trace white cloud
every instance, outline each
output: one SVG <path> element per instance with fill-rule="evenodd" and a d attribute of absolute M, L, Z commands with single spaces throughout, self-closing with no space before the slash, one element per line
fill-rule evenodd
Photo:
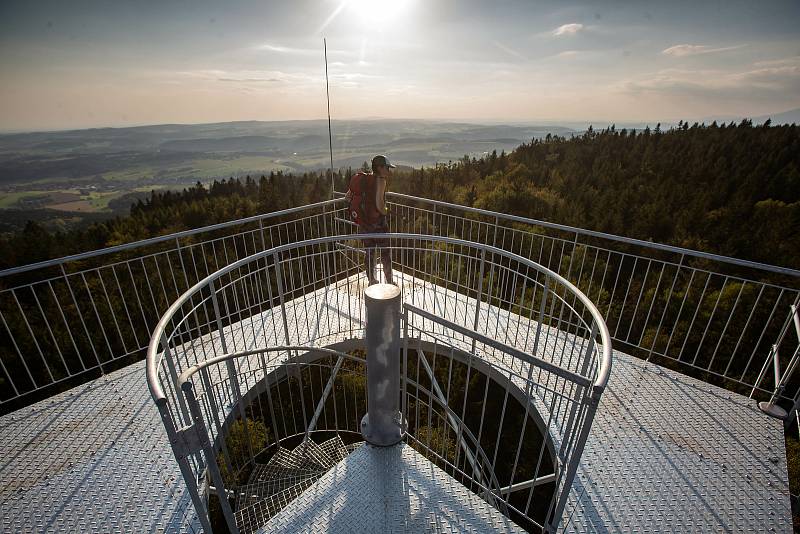
<path fill-rule="evenodd" d="M 665 95 L 688 95 L 718 98 L 771 98 L 794 94 L 800 92 L 800 66 L 784 66 L 780 67 L 758 68 L 735 72 L 707 69 L 695 70 L 673 69 L 665 69 L 649 75 L 624 81 L 618 87 L 624 92 L 637 94 L 650 93 Z"/>
<path fill-rule="evenodd" d="M 301 48 L 290 47 L 279 45 L 265 43 L 255 46 L 256 50 L 272 52 L 281 54 L 302 55 L 318 55 L 321 51 Z"/>
<path fill-rule="evenodd" d="M 740 45 L 725 47 L 720 47 L 714 48 L 704 45 L 681 44 L 679 45 L 675 45 L 662 51 L 662 54 L 674 57 L 682 57 L 721 52 L 733 50 L 741 48 L 747 45 Z"/>
<path fill-rule="evenodd" d="M 556 54 L 556 57 L 563 58 L 570 58 L 578 56 L 581 53 L 577 50 L 566 50 Z"/>
<path fill-rule="evenodd" d="M 285 46 L 276 44 L 262 43 L 251 48 L 257 51 L 263 51 L 288 55 L 316 57 L 322 57 L 323 53 L 322 47 L 316 48 L 302 48 Z M 336 49 L 327 48 L 328 56 L 334 55 L 338 57 L 352 57 L 356 54 L 353 50 Z"/>
<path fill-rule="evenodd" d="M 767 60 L 755 62 L 753 66 L 760 67 L 770 67 L 793 66 L 800 66 L 800 56 L 792 56 L 794 57 L 783 58 L 771 60 Z"/>
<path fill-rule="evenodd" d="M 797 88 L 800 83 L 800 66 L 788 66 L 761 68 L 732 75 L 730 80 L 746 84 L 750 84 L 768 88 L 780 89 L 785 86 L 787 87 L 793 85 Z"/>
<path fill-rule="evenodd" d="M 303 73 L 290 73 L 274 70 L 267 71 L 259 70 L 230 70 L 198 69 L 200 70 L 184 71 L 176 73 L 185 79 L 189 79 L 200 80 L 208 82 L 214 81 L 223 82 L 246 83 L 271 83 L 286 84 L 295 87 L 321 83 L 324 79 L 319 76 L 314 76 Z"/>
<path fill-rule="evenodd" d="M 569 36 L 574 35 L 578 33 L 584 29 L 584 25 L 579 23 L 569 23 L 561 26 L 552 31 L 553 36 Z"/>
<path fill-rule="evenodd" d="M 492 44 L 496 47 L 509 55 L 521 60 L 528 61 L 526 57 L 517 51 L 497 41 L 492 41 Z"/>

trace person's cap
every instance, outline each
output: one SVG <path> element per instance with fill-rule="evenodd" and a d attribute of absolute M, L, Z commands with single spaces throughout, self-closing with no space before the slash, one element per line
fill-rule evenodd
<path fill-rule="evenodd" d="M 385 166 L 388 168 L 396 168 L 396 166 L 390 163 L 388 159 L 385 155 L 375 155 L 372 160 L 372 168 L 374 169 L 379 166 Z"/>

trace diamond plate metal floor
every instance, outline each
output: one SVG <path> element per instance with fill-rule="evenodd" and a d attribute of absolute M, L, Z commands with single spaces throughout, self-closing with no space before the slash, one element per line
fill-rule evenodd
<path fill-rule="evenodd" d="M 333 468 L 273 518 L 258 532 L 304 533 L 313 532 L 358 533 L 489 532 L 525 532 L 498 511 L 407 445 L 402 443 L 392 447 L 375 447 L 365 444 Z"/>
<path fill-rule="evenodd" d="M 792 530 L 782 424 L 762 414 L 749 399 L 615 351 L 614 368 L 595 420 L 562 524 L 571 532 L 644 531 L 759 531 L 788 532 Z M 143 361 L 64 393 L 0 418 L 0 532 L 113 531 L 136 532 L 196 532 L 199 526 L 145 382 Z M 290 341 L 303 343 L 312 338 L 318 347 L 360 334 L 351 328 L 364 316 L 356 296 L 360 285 L 348 280 L 286 304 L 291 313 Z M 405 300 L 435 312 L 457 305 L 472 319 L 473 300 L 443 288 L 407 279 L 403 281 Z M 267 311 L 258 330 L 234 324 L 226 328 L 229 338 L 236 339 L 238 349 L 284 338 L 283 330 Z M 512 321 L 525 321 L 496 308 L 483 305 L 479 319 L 502 340 Z"/>
<path fill-rule="evenodd" d="M 562 525 L 567 532 L 792 532 L 792 524 L 782 423 L 765 415 L 747 398 L 615 351 L 614 371 L 601 401 L 578 471 Z"/>
<path fill-rule="evenodd" d="M 160 418 L 145 383 L 144 361 L 113 373 L 0 418 L 0 532 L 200 532 L 200 526 L 165 434 Z"/>

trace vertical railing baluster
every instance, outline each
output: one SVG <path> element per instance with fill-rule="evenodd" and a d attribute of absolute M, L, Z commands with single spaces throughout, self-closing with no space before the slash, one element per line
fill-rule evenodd
<path fill-rule="evenodd" d="M 680 260 L 677 266 L 670 290 L 665 302 L 659 322 L 653 337 L 653 341 L 647 355 L 646 361 L 649 361 L 652 355 L 657 342 L 660 331 L 670 303 L 671 298 L 685 258 L 684 254 L 681 254 Z M 654 296 L 655 301 L 656 296 Z"/>
<path fill-rule="evenodd" d="M 101 373 L 103 373 L 102 365 L 100 362 L 99 356 L 94 346 L 94 343 L 84 320 L 83 315 L 78 305 L 78 303 L 63 264 L 60 265 L 62 276 L 70 294 L 78 316 L 82 325 L 88 342 L 96 359 L 97 365 L 100 369 Z"/>
<path fill-rule="evenodd" d="M 164 331 L 161 338 L 160 342 L 162 349 L 162 361 L 166 362 L 172 383 L 177 385 L 178 379 L 178 374 L 172 356 L 170 349 L 169 342 Z M 189 416 L 189 412 L 183 398 L 179 395 L 176 394 L 178 403 L 184 422 L 188 423 L 190 421 Z"/>
<path fill-rule="evenodd" d="M 286 342 L 287 346 L 292 344 L 290 336 L 286 311 L 285 294 L 285 290 L 282 272 L 281 260 L 279 255 L 276 251 L 273 256 L 276 272 L 278 290 Z M 299 354 L 294 350 L 295 365 L 294 369 L 298 379 L 300 396 L 301 410 L 303 419 L 304 429 L 307 429 L 309 421 L 307 417 L 302 382 L 300 373 Z M 287 358 L 291 360 L 291 352 L 287 352 Z"/>
<path fill-rule="evenodd" d="M 242 423 L 250 456 L 248 463 L 253 461 L 254 457 L 245 411 L 242 400 L 242 395 L 239 385 L 236 367 L 232 359 L 227 359 L 226 364 L 233 399 L 237 406 Z M 225 355 L 229 353 L 220 312 L 220 311 L 214 280 L 209 280 L 209 287 L 211 294 L 212 304 L 216 319 L 220 340 L 220 344 Z"/>
<path fill-rule="evenodd" d="M 3 324 L 14 347 L 18 358 L 24 367 L 29 379 L 30 380 L 34 390 L 38 389 L 37 383 L 33 376 L 25 358 L 23 356 L 21 352 L 14 336 L 6 321 L 5 316 L 0 309 L 0 320 Z M 13 381 L 10 374 L 6 371 L 5 371 L 7 375 L 12 382 L 13 386 Z M 15 391 L 18 393 L 18 389 L 14 386 Z M 4 371 L 5 369 L 5 365 L 3 365 Z"/>
<path fill-rule="evenodd" d="M 179 440 L 176 428 L 168 409 L 166 398 L 155 401 L 170 444 L 182 475 L 199 520 L 203 529 L 207 533 L 212 532 L 208 510 L 202 497 L 200 496 L 195 475 L 187 459 L 184 455 Z"/>
<path fill-rule="evenodd" d="M 207 460 L 207 465 L 216 488 L 216 493 L 228 528 L 231 534 L 238 534 L 239 532 L 227 495 L 221 473 L 215 459 L 216 455 L 213 447 L 209 439 L 208 432 L 203 419 L 200 407 L 195 395 L 192 382 L 185 382 L 182 387 L 185 396 L 191 409 L 193 421 L 191 423 L 195 428 L 194 430 L 197 434 L 204 454 Z M 197 514 L 209 516 L 207 511 L 202 504 L 201 509 Z"/>
<path fill-rule="evenodd" d="M 485 269 L 485 249 L 481 249 L 481 259 L 478 277 L 478 287 L 475 302 L 475 313 L 473 323 L 473 330 L 477 331 L 478 327 L 481 301 L 481 297 L 483 289 L 483 281 Z M 476 340 L 472 339 L 471 353 L 475 355 L 476 347 Z"/>

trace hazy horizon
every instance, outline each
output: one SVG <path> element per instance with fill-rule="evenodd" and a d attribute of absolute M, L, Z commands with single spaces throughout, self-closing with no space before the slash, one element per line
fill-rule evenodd
<path fill-rule="evenodd" d="M 680 122 L 709 124 L 713 121 L 722 122 L 738 122 L 743 119 L 758 119 L 789 112 L 800 114 L 800 108 L 756 116 L 754 115 L 665 118 L 646 120 L 622 120 L 604 119 L 582 120 L 532 119 L 504 119 L 447 118 L 434 117 L 430 118 L 410 117 L 376 117 L 330 118 L 334 128 L 336 123 L 381 121 L 390 122 L 426 122 L 442 124 L 465 124 L 479 126 L 499 125 L 520 126 L 563 127 L 579 130 L 585 129 L 591 126 L 597 130 L 614 125 L 618 128 L 632 127 L 636 128 L 653 127 L 657 124 L 667 127 L 676 125 Z M 169 126 L 196 126 L 253 122 L 276 123 L 309 122 L 327 122 L 327 116 L 302 119 L 242 119 L 226 121 L 198 122 L 130 123 L 113 125 L 105 124 L 82 125 L 58 128 L 24 129 L 7 129 L 0 127 L 0 135 L 7 135 L 35 133 L 52 133 L 87 130 L 138 128 Z M 337 136 L 335 130 L 332 135 Z"/>
<path fill-rule="evenodd" d="M 12 0 L 0 4 L 0 130 L 6 132 L 50 131 L 88 128 L 246 121 L 318 120 L 327 117 L 322 38 L 327 36 L 332 115 L 335 120 L 397 119 L 479 123 L 554 124 L 653 123 L 763 116 L 800 108 L 800 3 L 791 1 L 745 2 L 574 2 L 552 3 L 506 0 L 490 4 L 473 1 L 371 0 L 302 0 L 270 3 L 243 1 L 221 4 L 206 1 L 141 4 L 93 1 L 24 3 Z"/>

